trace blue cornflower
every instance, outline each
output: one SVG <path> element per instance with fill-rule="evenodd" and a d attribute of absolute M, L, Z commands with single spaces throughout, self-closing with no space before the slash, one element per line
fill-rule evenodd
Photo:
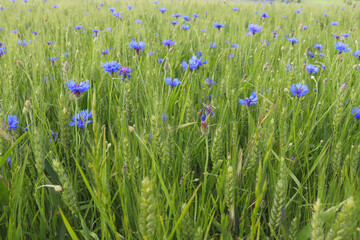
<path fill-rule="evenodd" d="M 122 80 L 123 82 L 126 77 L 130 79 L 131 77 L 130 73 L 134 70 L 134 68 L 130 69 L 129 67 L 123 66 L 124 67 L 120 67 L 118 75 L 122 75 Z"/>
<path fill-rule="evenodd" d="M 186 31 L 186 30 L 190 29 L 190 26 L 188 25 L 184 25 L 184 24 L 180 27 L 182 27 L 182 29 Z"/>
<path fill-rule="evenodd" d="M 69 126 L 77 126 L 82 129 L 88 124 L 92 122 L 92 121 L 88 119 L 92 117 L 92 111 L 89 112 L 88 110 L 82 110 L 74 116 L 72 118 L 73 121 L 70 121 Z"/>
<path fill-rule="evenodd" d="M 213 111 L 211 110 L 216 109 L 215 106 L 208 104 L 204 104 L 203 102 L 203 106 L 205 107 L 205 116 L 211 115 L 209 114 L 215 115 Z"/>
<path fill-rule="evenodd" d="M 233 7 L 232 10 L 234 11 L 238 11 L 240 9 L 236 7 Z"/>
<path fill-rule="evenodd" d="M 162 58 L 159 59 L 158 57 L 157 62 L 158 63 L 163 63 L 164 59 Z"/>
<path fill-rule="evenodd" d="M 355 57 L 360 58 L 360 50 L 356 50 L 352 55 Z"/>
<path fill-rule="evenodd" d="M 175 41 L 172 41 L 172 39 L 167 39 L 169 40 L 164 39 L 162 43 L 163 45 L 164 43 L 164 47 L 165 46 L 169 48 L 170 48 L 170 46 L 175 44 Z"/>
<path fill-rule="evenodd" d="M 292 87 L 291 85 L 290 90 L 293 95 L 298 97 L 299 98 L 305 95 L 309 92 L 308 86 L 299 82 L 295 85 L 296 84 L 292 84 Z"/>
<path fill-rule="evenodd" d="M 113 12 L 117 9 L 114 8 L 109 8 L 110 11 Z"/>
<path fill-rule="evenodd" d="M 120 20 L 122 19 L 123 15 L 122 16 L 120 12 L 115 12 L 111 14 Z"/>
<path fill-rule="evenodd" d="M 59 133 L 53 132 L 52 129 L 50 135 L 52 136 L 49 138 L 49 142 L 55 141 L 53 142 L 55 142 L 57 138 L 58 134 Z"/>
<path fill-rule="evenodd" d="M 183 15 L 183 19 L 186 21 L 191 21 L 190 17 L 189 16 Z"/>
<path fill-rule="evenodd" d="M 46 42 L 48 46 L 49 46 L 55 42 L 52 42 L 47 40 Z"/>
<path fill-rule="evenodd" d="M 181 14 L 173 14 L 174 19 L 175 18 L 177 18 L 181 17 Z"/>
<path fill-rule="evenodd" d="M 314 58 L 315 57 L 313 53 L 310 51 L 309 50 L 308 55 L 310 58 Z"/>
<path fill-rule="evenodd" d="M 202 61 L 203 57 L 201 56 L 198 60 L 197 56 L 194 55 L 189 61 L 189 64 L 188 64 L 184 61 L 182 62 L 182 66 L 185 70 L 189 67 L 190 71 L 191 70 L 197 69 L 202 65 L 207 63 L 206 59 L 204 62 Z"/>
<path fill-rule="evenodd" d="M 19 45 L 25 46 L 28 45 L 28 41 L 27 43 L 26 40 L 20 40 L 16 43 Z"/>
<path fill-rule="evenodd" d="M 235 58 L 234 54 L 229 54 L 228 57 L 228 59 Z"/>
<path fill-rule="evenodd" d="M 84 29 L 83 28 L 83 26 L 79 25 L 77 25 L 73 28 L 76 30 Z"/>
<path fill-rule="evenodd" d="M 263 27 L 256 25 L 258 24 L 249 24 L 248 26 L 248 30 L 254 35 L 256 33 L 257 33 L 261 32 L 262 28 Z"/>
<path fill-rule="evenodd" d="M 11 33 L 16 33 L 20 32 L 16 29 L 14 30 L 12 30 Z"/>
<path fill-rule="evenodd" d="M 5 48 L 5 45 L 4 47 L 0 47 L 0 57 L 4 55 L 7 51 Z"/>
<path fill-rule="evenodd" d="M 309 64 L 306 66 L 306 70 L 307 70 L 309 74 L 316 74 L 318 72 L 319 68 L 311 64 Z"/>
<path fill-rule="evenodd" d="M 323 48 L 324 47 L 320 44 L 316 44 L 315 43 L 314 48 L 320 50 L 320 52 Z"/>
<path fill-rule="evenodd" d="M 59 59 L 55 57 L 49 57 L 51 58 L 47 58 L 50 62 L 51 60 L 51 64 L 54 65 L 54 62 Z"/>
<path fill-rule="evenodd" d="M 360 119 L 360 107 L 355 107 L 351 110 L 351 114 L 355 116 L 354 117 L 358 120 Z"/>
<path fill-rule="evenodd" d="M 31 33 L 35 35 L 36 36 L 38 34 L 37 31 L 32 31 Z"/>
<path fill-rule="evenodd" d="M 302 12 L 300 10 L 296 10 L 296 14 L 297 12 L 298 14 Z"/>
<path fill-rule="evenodd" d="M 270 16 L 266 13 L 264 12 L 261 14 L 259 14 L 260 17 L 265 18 L 269 17 Z"/>
<path fill-rule="evenodd" d="M 54 8 L 55 8 L 59 7 L 56 5 L 51 6 Z"/>
<path fill-rule="evenodd" d="M 209 88 L 213 88 L 212 85 L 214 85 L 216 82 L 211 79 L 207 78 L 206 77 L 206 82 Z"/>
<path fill-rule="evenodd" d="M 349 37 L 349 35 L 350 34 L 347 33 L 343 34 L 343 37 Z"/>
<path fill-rule="evenodd" d="M 199 18 L 199 16 L 200 15 L 196 14 L 191 15 L 195 18 L 193 19 Z"/>
<path fill-rule="evenodd" d="M 170 23 L 174 26 L 178 24 L 179 23 L 175 20 L 176 21 L 170 21 Z"/>
<path fill-rule="evenodd" d="M 133 6 L 129 5 L 127 5 L 127 8 L 130 10 L 134 8 Z"/>
<path fill-rule="evenodd" d="M 11 166 L 11 159 L 12 158 L 8 157 L 8 165 Z"/>
<path fill-rule="evenodd" d="M 19 121 L 18 121 L 16 116 L 12 115 L 8 115 L 6 119 L 6 121 L 5 126 L 8 131 L 11 131 L 18 127 L 19 127 Z"/>
<path fill-rule="evenodd" d="M 217 44 L 213 42 L 210 42 L 210 48 L 216 48 Z"/>
<path fill-rule="evenodd" d="M 104 6 L 104 3 L 101 3 L 98 5 L 103 6 Z"/>
<path fill-rule="evenodd" d="M 140 20 L 136 20 L 135 23 L 140 24 L 142 24 L 142 21 Z"/>
<path fill-rule="evenodd" d="M 319 53 L 320 58 L 321 57 L 324 57 L 326 55 L 323 53 Z"/>
<path fill-rule="evenodd" d="M 87 82 L 83 81 L 78 84 L 75 84 L 75 82 L 72 78 L 70 81 L 66 83 L 69 91 L 70 89 L 71 91 L 76 97 L 80 97 L 81 93 L 86 92 L 89 88 L 90 90 L 90 86 L 89 82 Z"/>
<path fill-rule="evenodd" d="M 201 130 L 202 134 L 206 135 L 209 131 L 209 127 L 206 121 L 206 117 L 207 116 L 203 115 L 201 117 Z"/>
<path fill-rule="evenodd" d="M 162 13 L 164 13 L 168 10 L 164 7 L 160 8 L 159 7 L 159 11 Z"/>
<path fill-rule="evenodd" d="M 299 40 L 295 38 L 287 38 L 289 42 L 291 42 L 293 46 L 294 44 L 299 42 Z"/>
<path fill-rule="evenodd" d="M 101 50 L 101 54 L 104 55 L 108 54 L 109 52 L 109 50 L 107 49 L 105 50 Z"/>
<path fill-rule="evenodd" d="M 334 26 L 338 25 L 338 22 L 331 22 L 330 25 Z"/>
<path fill-rule="evenodd" d="M 140 54 L 140 51 L 143 51 L 146 44 L 145 42 L 141 41 L 137 42 L 135 41 L 131 41 L 129 44 L 131 48 L 136 50 L 137 54 Z"/>
<path fill-rule="evenodd" d="M 249 106 L 257 104 L 258 98 L 255 91 L 251 93 L 248 99 L 246 96 L 245 100 L 239 98 L 239 102 L 241 105 L 245 105 Z"/>
<path fill-rule="evenodd" d="M 112 62 L 106 62 L 102 64 L 102 66 L 104 70 L 105 71 L 113 75 L 116 72 L 120 70 L 120 64 L 115 61 L 110 61 Z"/>
<path fill-rule="evenodd" d="M 345 44 L 341 42 L 337 42 L 339 43 L 335 43 L 335 47 L 339 52 L 339 53 L 351 51 L 351 48 L 347 46 L 349 45 L 347 44 Z"/>
<path fill-rule="evenodd" d="M 261 41 L 261 43 L 264 47 L 265 45 L 269 46 L 270 44 L 271 43 L 267 42 L 267 40 L 263 40 L 265 41 Z"/>
<path fill-rule="evenodd" d="M 222 28 L 226 27 L 226 25 L 224 25 L 221 23 L 213 23 L 214 28 L 217 28 L 219 30 Z"/>
<path fill-rule="evenodd" d="M 181 84 L 181 82 L 176 78 L 173 79 L 175 80 L 171 80 L 171 78 L 165 78 L 165 82 L 172 88 Z"/>
<path fill-rule="evenodd" d="M 231 43 L 231 47 L 235 48 L 239 48 L 239 44 L 237 44 L 233 43 L 232 45 Z"/>

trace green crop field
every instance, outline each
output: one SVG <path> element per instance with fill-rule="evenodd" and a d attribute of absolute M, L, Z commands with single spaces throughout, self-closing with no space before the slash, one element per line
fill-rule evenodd
<path fill-rule="evenodd" d="M 321 240 L 360 239 L 360 168 L 360 96 L 359 5 L 325 1 L 296 3 L 276 2 L 203 1 L 87 0 L 6 0 L 0 8 L 0 239 L 169 239 L 222 239 L 276 239 Z"/>

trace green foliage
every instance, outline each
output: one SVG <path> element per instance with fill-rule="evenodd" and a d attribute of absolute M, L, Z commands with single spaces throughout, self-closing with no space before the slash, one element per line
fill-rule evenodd
<path fill-rule="evenodd" d="M 358 49 L 358 5 L 340 5 L 317 5 L 309 1 L 267 4 L 232 1 L 162 1 L 157 4 L 143 0 L 115 1 L 105 0 L 103 7 L 97 1 L 71 0 L 57 1 L 58 8 L 52 8 L 53 3 L 35 0 L 23 1 L 4 1 L 0 15 L 0 40 L 7 51 L 0 60 L 0 239 L 285 239 L 360 239 L 359 226 L 360 181 L 359 177 L 360 145 L 359 122 L 351 113 L 352 108 L 360 106 L 358 72 L 359 59 L 349 52 L 339 54 L 334 47 L 335 42 L 344 41 L 354 50 Z M 131 78 L 105 72 L 101 65 L 108 61 L 115 61 L 132 69 Z M 92 110 L 92 122 L 83 128 L 68 125 L 75 114 L 84 109 Z M 194 70 L 183 70 L 180 64 L 200 52 L 207 63 Z M 177 26 L 172 26 L 172 13 L 191 15 L 196 13 L 201 16 L 188 22 L 190 30 L 181 30 L 182 18 Z M 87 81 L 92 88 L 78 96 L 70 92 L 66 84 L 71 78 L 76 82 Z M 304 82 L 309 88 L 309 93 L 299 99 L 289 91 L 291 83 Z M 10 132 L 6 125 L 6 115 L 17 115 L 20 126 Z M 146 42 L 145 50 L 137 54 L 128 44 L 133 39 Z M 256 91 L 258 99 L 257 105 L 245 106 L 238 102 Z M 262 25 L 262 32 L 246 37 L 248 23 Z M 304 62 L 319 66 L 319 72 L 311 76 L 304 67 Z M 164 82 L 167 77 L 178 78 L 181 84 L 172 88 Z M 164 47 L 161 41 L 171 38 L 177 43 L 170 48 Z M 203 123 L 200 118 L 209 104 L 214 106 Z M 293 34 L 299 41 L 292 46 L 284 36 Z M 111 6 L 123 15 L 122 19 L 115 18 L 109 10 Z M 213 28 L 213 22 L 221 22 L 227 26 L 220 30 Z M 312 46 L 322 43 L 324 58 Z M 260 9 L 271 16 L 265 19 L 254 13 Z M 332 36 L 349 33 L 350 37 L 337 39 Z M 286 72 L 285 66 L 289 63 L 297 69 Z M 30 43 L 25 46 L 18 45 L 17 40 L 25 40 Z M 206 78 L 211 78 L 216 83 L 209 87 Z M 169 10 L 163 14 L 157 9 L 164 6 Z M 59 57 L 53 64 L 45 58 Z M 93 37 L 93 29 L 99 29 L 99 36 Z M 218 46 L 211 50 L 209 42 L 215 42 Z M 110 49 L 108 55 L 102 55 L 100 50 Z M 75 30 L 74 25 L 83 25 L 83 30 Z M 339 21 L 339 26 L 329 25 L 333 21 Z M 56 140 L 51 135 L 51 131 L 58 133 Z M 232 43 L 240 44 L 239 48 L 230 47 Z M 126 4 L 134 5 L 134 9 L 127 9 Z M 271 45 L 260 43 L 266 39 Z M 321 63 L 327 66 L 322 72 Z M 276 29 L 279 38 L 273 36 Z M 308 56 L 310 50 L 315 58 Z M 139 18 L 143 24 L 135 23 Z"/>

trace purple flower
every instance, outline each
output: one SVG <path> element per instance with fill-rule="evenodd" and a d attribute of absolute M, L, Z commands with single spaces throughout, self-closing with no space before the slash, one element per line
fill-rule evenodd
<path fill-rule="evenodd" d="M 289 62 L 286 66 L 285 64 L 286 72 L 289 72 L 290 70 L 294 70 L 293 71 L 297 69 L 293 67 L 292 67 L 290 63 Z"/>
<path fill-rule="evenodd" d="M 246 96 L 245 100 L 239 98 L 239 102 L 241 105 L 245 105 L 249 106 L 257 104 L 258 98 L 255 91 L 251 93 L 248 99 Z"/>
<path fill-rule="evenodd" d="M 135 23 L 140 24 L 142 24 L 142 21 L 140 20 L 136 20 Z"/>
<path fill-rule="evenodd" d="M 169 40 L 164 39 L 162 43 L 163 45 L 164 43 L 164 47 L 165 46 L 169 48 L 170 48 L 170 46 L 175 44 L 175 41 L 172 41 L 172 39 L 167 39 Z"/>
<path fill-rule="evenodd" d="M 18 121 L 16 116 L 12 115 L 8 115 L 5 121 L 5 128 L 9 131 L 11 131 L 18 127 L 19 127 L 19 121 Z"/>
<path fill-rule="evenodd" d="M 165 78 L 165 82 L 172 88 L 181 84 L 180 80 L 179 82 L 177 78 L 174 78 L 174 80 L 171 80 L 171 78 Z"/>
<path fill-rule="evenodd" d="M 175 18 L 177 18 L 181 17 L 181 14 L 173 14 L 174 19 Z"/>
<path fill-rule="evenodd" d="M 257 33 L 261 32 L 262 28 L 263 27 L 256 25 L 258 24 L 249 24 L 248 26 L 248 30 L 254 35 L 256 33 Z"/>
<path fill-rule="evenodd" d="M 146 44 L 145 42 L 141 41 L 137 42 L 135 41 L 131 41 L 129 44 L 131 48 L 136 50 L 137 54 L 140 54 L 140 51 L 143 51 Z"/>
<path fill-rule="evenodd" d="M 360 50 L 356 50 L 352 55 L 355 57 L 359 58 L 360 60 Z"/>
<path fill-rule="evenodd" d="M 109 8 L 110 11 L 113 12 L 117 9 L 114 8 Z"/>
<path fill-rule="evenodd" d="M 240 9 L 236 7 L 233 7 L 232 10 L 234 11 L 238 11 Z"/>
<path fill-rule="evenodd" d="M 122 75 L 122 80 L 123 82 L 126 77 L 130 79 L 131 77 L 130 73 L 134 70 L 134 68 L 130 69 L 129 67 L 123 66 L 125 67 L 120 67 L 118 75 Z"/>
<path fill-rule="evenodd" d="M 319 53 L 320 58 L 321 57 L 324 57 L 326 55 L 323 53 Z"/>
<path fill-rule="evenodd" d="M 116 72 L 120 70 L 120 64 L 115 61 L 110 61 L 112 62 L 106 62 L 102 64 L 102 66 L 104 70 L 105 71 L 113 75 Z"/>
<path fill-rule="evenodd" d="M 183 15 L 183 19 L 186 21 L 191 21 L 190 17 L 189 16 Z"/>
<path fill-rule="evenodd" d="M 360 107 L 355 107 L 351 110 L 351 114 L 355 116 L 354 117 L 358 120 L 360 119 Z"/>
<path fill-rule="evenodd" d="M 54 62 L 59 59 L 55 57 L 49 57 L 51 58 L 47 58 L 50 62 L 51 60 L 52 65 L 54 65 Z"/>
<path fill-rule="evenodd" d="M 324 47 L 320 44 L 316 44 L 315 43 L 314 48 L 320 50 L 320 52 L 323 48 Z"/>
<path fill-rule="evenodd" d="M 307 70 L 309 74 L 316 74 L 318 72 L 319 68 L 311 64 L 309 64 L 306 66 L 306 70 Z"/>
<path fill-rule="evenodd" d="M 108 54 L 109 52 L 109 50 L 107 49 L 105 50 L 101 50 L 101 54 L 104 55 Z"/>
<path fill-rule="evenodd" d="M 90 86 L 89 82 L 87 82 L 83 81 L 78 84 L 75 84 L 74 80 L 72 78 L 70 81 L 66 83 L 68 88 L 76 97 L 80 97 L 81 93 L 86 92 L 89 88 L 90 90 Z"/>
<path fill-rule="evenodd" d="M 258 15 L 263 18 L 268 18 L 269 16 L 267 13 L 263 12 L 263 13 Z"/>
<path fill-rule="evenodd" d="M 217 44 L 213 42 L 210 43 L 210 48 L 216 48 Z"/>
<path fill-rule="evenodd" d="M 217 28 L 219 30 L 222 28 L 226 27 L 226 25 L 224 25 L 221 23 L 213 23 L 214 28 Z"/>
<path fill-rule="evenodd" d="M 19 45 L 25 46 L 28 45 L 28 41 L 27 43 L 26 40 L 20 40 L 16 43 Z"/>
<path fill-rule="evenodd" d="M 69 126 L 77 126 L 82 129 L 88 124 L 92 122 L 92 121 L 88 119 L 92 117 L 92 111 L 89 112 L 88 110 L 82 110 L 74 116 L 72 118 L 73 121 L 70 121 Z"/>
<path fill-rule="evenodd" d="M 294 44 L 299 42 L 299 40 L 295 38 L 288 38 L 288 41 L 292 43 L 293 46 Z"/>
<path fill-rule="evenodd" d="M 186 30 L 190 29 L 190 26 L 188 25 L 184 25 L 184 24 L 180 27 L 182 27 L 182 29 L 186 31 Z"/>
<path fill-rule="evenodd" d="M 162 13 L 164 13 L 168 10 L 164 7 L 160 8 L 159 7 L 159 11 Z"/>
<path fill-rule="evenodd" d="M 83 28 L 83 26 L 79 25 L 77 25 L 73 28 L 76 30 L 84 29 Z"/>
<path fill-rule="evenodd" d="M 53 142 L 55 142 L 57 138 L 58 134 L 59 133 L 53 132 L 52 129 L 50 135 L 52 136 L 49 138 L 49 142 L 55 141 Z"/>
<path fill-rule="evenodd" d="M 314 58 L 315 57 L 313 53 L 310 51 L 309 50 L 308 55 L 310 58 Z"/>
<path fill-rule="evenodd" d="M 331 22 L 330 25 L 335 26 L 339 25 L 338 24 L 338 22 Z"/>
<path fill-rule="evenodd" d="M 293 95 L 298 97 L 299 98 L 305 95 L 309 92 L 308 86 L 299 82 L 295 85 L 296 84 L 292 84 L 292 87 L 291 85 L 290 90 Z"/>
<path fill-rule="evenodd" d="M 205 115 L 208 116 L 210 114 L 215 115 L 213 111 L 211 110 L 216 109 L 213 105 L 208 104 L 204 104 L 203 102 L 203 106 L 205 107 Z"/>
<path fill-rule="evenodd" d="M 170 23 L 174 26 L 178 24 L 179 23 L 175 20 L 176 21 L 171 21 Z"/>
<path fill-rule="evenodd" d="M 335 47 L 337 51 L 338 49 L 339 53 L 351 51 L 351 48 L 347 46 L 349 45 L 347 44 L 345 44 L 341 42 L 337 42 L 339 43 L 335 43 Z"/>
<path fill-rule="evenodd" d="M 120 20 L 122 19 L 123 15 L 122 16 L 120 12 L 115 12 L 111 14 Z"/>
<path fill-rule="evenodd" d="M 127 5 L 127 8 L 130 10 L 134 8 L 133 6 L 129 5 Z"/>
<path fill-rule="evenodd" d="M 211 79 L 207 78 L 206 77 L 206 82 L 209 88 L 213 88 L 212 85 L 214 85 L 216 82 Z"/>
<path fill-rule="evenodd" d="M 182 62 L 182 66 L 185 70 L 189 67 L 190 71 L 191 70 L 197 69 L 202 65 L 207 63 L 206 59 L 205 61 L 202 61 L 203 57 L 201 56 L 198 60 L 198 57 L 197 56 L 193 56 L 189 61 L 189 64 L 188 64 L 184 61 Z"/>

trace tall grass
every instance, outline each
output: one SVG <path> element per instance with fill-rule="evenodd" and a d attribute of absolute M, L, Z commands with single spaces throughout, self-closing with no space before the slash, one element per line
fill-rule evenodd
<path fill-rule="evenodd" d="M 0 59 L 0 126 L 0 239 L 337 239 L 359 239 L 359 160 L 360 144 L 359 123 L 351 113 L 351 109 L 360 105 L 357 65 L 360 61 L 349 52 L 339 54 L 333 45 L 340 40 L 348 44 L 353 53 L 358 47 L 358 6 L 344 5 L 298 5 L 277 2 L 273 4 L 228 2 L 182 1 L 162 1 L 157 4 L 147 1 L 104 1 L 104 7 L 97 1 L 50 1 L 31 0 L 27 1 L 5 2 L 0 13 L 0 40 L 7 51 Z M 106 73 L 101 65 L 107 61 L 117 61 L 122 66 L 134 67 L 131 79 Z M 82 129 L 69 124 L 71 117 L 83 109 L 92 110 L 91 122 Z M 91 89 L 77 97 L 68 90 L 66 83 L 71 79 L 90 82 Z M 182 69 L 181 64 L 200 52 L 207 63 L 192 71 Z M 181 30 L 182 18 L 178 18 L 179 25 L 172 26 L 172 12 L 191 16 L 190 30 Z M 299 98 L 289 92 L 292 83 L 305 83 L 309 88 L 308 94 Z M 258 97 L 258 103 L 252 106 L 240 105 L 238 98 L 244 99 L 255 91 Z M 11 131 L 5 126 L 7 115 L 17 115 L 20 127 Z M 146 42 L 145 50 L 138 55 L 128 44 L 132 40 Z M 250 22 L 262 26 L 262 32 L 246 36 Z M 304 62 L 319 66 L 319 72 L 311 76 L 305 68 Z M 164 82 L 167 77 L 178 78 L 181 84 L 172 88 Z M 205 103 L 215 107 L 203 122 L 201 116 L 205 111 Z M 170 48 L 164 47 L 161 41 L 171 38 L 177 43 Z M 283 36 L 293 34 L 300 42 L 293 45 Z M 313 48 L 314 44 L 323 44 L 325 57 L 318 56 L 320 51 Z M 111 15 L 110 7 L 123 14 L 122 20 Z M 213 28 L 214 21 L 227 26 L 220 30 Z M 207 77 L 216 82 L 211 89 L 206 81 Z M 262 20 L 258 15 L 265 11 L 270 17 Z M 19 39 L 30 43 L 25 46 L 17 45 Z M 163 15 L 158 9 L 164 6 L 168 9 Z M 100 50 L 110 49 L 108 55 L 102 55 Z M 285 71 L 289 62 L 295 70 Z M 208 46 L 214 41 L 218 46 L 213 49 Z M 51 65 L 50 57 L 60 58 Z M 308 56 L 308 50 L 315 54 L 315 59 Z M 191 17 L 194 13 L 201 15 L 196 20 Z M 75 25 L 81 25 L 84 29 L 74 30 Z M 93 36 L 93 29 L 99 30 L 99 35 Z M 232 43 L 239 44 L 238 48 L 231 47 Z M 336 26 L 330 25 L 335 21 L 340 23 Z M 351 34 L 346 38 L 339 34 Z M 332 34 L 340 35 L 338 40 Z M 128 4 L 135 6 L 130 10 Z"/>

